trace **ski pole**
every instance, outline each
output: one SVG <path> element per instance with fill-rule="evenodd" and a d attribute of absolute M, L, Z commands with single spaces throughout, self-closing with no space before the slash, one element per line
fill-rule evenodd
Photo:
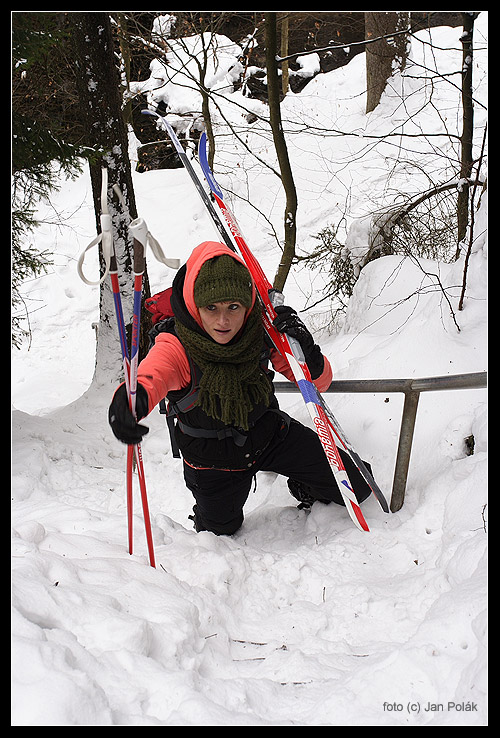
<path fill-rule="evenodd" d="M 101 233 L 89 245 L 80 257 L 77 267 L 78 274 L 87 285 L 100 285 L 109 272 L 110 276 L 121 351 L 125 383 L 131 410 L 135 416 L 135 404 L 137 385 L 137 376 L 142 282 L 145 265 L 144 252 L 144 244 L 134 236 L 134 297 L 132 343 L 133 362 L 130 360 L 119 284 L 117 262 L 112 233 L 112 221 L 108 209 L 108 170 L 103 166 L 101 185 Z M 129 555 L 133 553 L 133 461 L 135 456 L 142 500 L 150 565 L 155 568 L 155 560 L 142 455 L 140 444 L 127 446 L 126 479 L 127 527 Z M 106 267 L 105 272 L 100 280 L 93 282 L 87 279 L 83 273 L 83 262 L 86 251 L 101 242 Z M 142 231 L 136 231 L 135 235 L 141 237 Z M 133 222 L 129 225 L 133 229 Z"/>
<path fill-rule="evenodd" d="M 133 258 L 134 280 L 133 312 L 131 350 L 129 358 L 116 264 L 116 255 L 113 249 L 110 271 L 123 360 L 126 386 L 132 415 L 136 416 L 137 380 L 141 315 L 141 305 L 143 276 L 145 269 L 145 253 L 148 243 L 156 258 L 166 266 L 173 269 L 179 269 L 180 259 L 166 258 L 159 244 L 149 231 L 144 220 L 139 217 L 130 222 L 129 229 L 133 239 Z M 126 474 L 128 531 L 129 554 L 133 553 L 133 460 L 135 456 L 139 482 L 145 529 L 150 565 L 156 569 L 153 540 L 141 444 L 127 446 L 127 459 Z M 125 200 L 118 186 L 114 185 L 113 189 L 118 197 L 124 210 L 128 213 Z"/>
<path fill-rule="evenodd" d="M 117 267 L 116 256 L 113 250 L 110 266 L 110 276 L 112 287 L 113 296 L 121 349 L 125 383 L 128 397 L 130 403 L 130 364 L 122 306 Z M 133 495 L 132 491 L 133 483 L 133 467 L 134 447 L 129 445 L 127 448 L 126 481 L 127 521 L 129 554 L 132 555 L 133 551 Z"/>
<path fill-rule="evenodd" d="M 133 236 L 134 252 L 134 289 L 133 322 L 131 348 L 131 357 L 129 355 L 118 276 L 116 253 L 113 245 L 109 271 L 111 281 L 123 363 L 125 383 L 131 411 L 135 417 L 135 411 L 137 384 L 137 374 L 142 286 L 142 281 L 144 269 L 144 248 L 142 243 Z M 143 508 L 143 512 L 150 565 L 155 568 L 155 561 L 142 453 L 140 444 L 127 446 L 126 483 L 127 523 L 129 555 L 133 554 L 133 461 L 135 456 Z M 103 169 L 102 199 L 101 206 L 103 211 L 107 215 L 107 169 Z M 132 231 L 133 224 L 128 227 Z"/>
<path fill-rule="evenodd" d="M 133 263 L 134 271 L 134 291 L 133 314 L 129 380 L 130 386 L 129 397 L 131 413 L 136 417 L 137 378 L 138 365 L 141 310 L 142 285 L 145 268 L 145 243 L 141 239 L 147 236 L 142 226 L 144 221 L 138 219 L 130 224 L 129 229 L 133 237 L 134 253 Z M 133 447 L 135 454 L 140 488 L 150 565 L 156 568 L 148 501 L 141 447 L 139 443 Z"/>

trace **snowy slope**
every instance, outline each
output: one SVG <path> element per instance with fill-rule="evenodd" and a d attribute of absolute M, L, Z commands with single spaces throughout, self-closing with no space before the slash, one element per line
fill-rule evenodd
<path fill-rule="evenodd" d="M 362 506 L 372 532 L 359 533 L 341 507 L 315 505 L 309 513 L 297 510 L 282 478 L 262 473 L 246 507 L 245 525 L 230 539 L 193 531 L 188 517 L 193 503 L 182 479 L 181 463 L 171 457 L 164 420 L 155 410 L 148 419 L 150 430 L 143 447 L 158 569 L 149 568 L 139 497 L 135 500 L 135 555 L 128 555 L 124 485 L 125 452 L 107 426 L 107 409 L 114 387 L 92 386 L 98 294 L 77 279 L 76 257 L 95 234 L 88 175 L 63 186 L 53 205 L 68 216 L 66 226 L 43 226 L 35 236 L 41 249 L 56 242 L 57 258 L 51 273 L 26 285 L 25 296 L 37 310 L 32 316 L 33 343 L 13 355 L 12 725 L 312 725 L 463 726 L 487 724 L 486 600 L 487 510 L 486 391 L 429 392 L 421 397 L 405 505 L 397 514 L 385 515 L 373 498 Z M 449 265 L 387 257 L 371 263 L 361 274 L 343 326 L 336 335 L 317 334 L 337 377 L 413 377 L 483 371 L 486 367 L 486 200 L 483 196 L 470 268 L 468 297 L 458 333 L 440 293 L 431 287 L 406 300 L 429 274 L 439 273 L 443 285 L 460 285 L 464 261 Z M 183 170 L 133 174 L 139 211 L 168 255 L 185 259 L 196 244 L 215 234 Z M 358 451 L 372 464 L 379 485 L 390 494 L 402 404 L 399 395 L 329 395 L 328 401 Z M 318 95 L 317 117 L 334 101 L 344 116 L 362 114 L 348 109 L 364 84 L 357 56 L 348 67 L 317 78 L 285 103 L 300 113 Z M 307 171 L 311 161 L 305 138 L 295 154 L 306 202 L 300 214 L 303 239 L 321 229 L 334 201 L 344 197 L 340 175 L 325 189 Z M 272 242 L 249 208 L 233 206 L 252 247 L 272 276 L 277 258 Z M 366 213 L 364 194 L 382 178 L 374 153 L 374 175 L 370 185 L 363 165 L 350 164 L 355 218 Z M 256 173 L 249 178 L 257 206 L 266 202 L 270 175 Z M 296 270 L 289 280 L 290 299 L 300 306 L 308 276 Z M 283 395 L 281 407 L 308 423 L 298 395 Z M 149 260 L 152 289 L 168 283 L 173 275 Z M 459 29 L 439 29 L 439 46 L 458 45 Z M 282 210 L 277 193 L 269 216 L 279 225 Z M 475 454 L 467 456 L 463 438 L 474 434 Z M 340 93 L 350 78 L 351 88 L 344 110 Z M 383 125 L 390 102 L 384 98 L 379 125 Z M 220 159 L 233 154 L 227 145 Z"/>

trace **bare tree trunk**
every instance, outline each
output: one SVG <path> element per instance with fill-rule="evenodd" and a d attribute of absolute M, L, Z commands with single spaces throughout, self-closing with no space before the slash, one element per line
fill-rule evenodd
<path fill-rule="evenodd" d="M 288 13 L 285 13 L 281 19 L 281 32 L 280 53 L 281 57 L 286 57 L 288 53 L 289 26 Z M 288 61 L 284 61 L 281 66 L 282 74 L 282 90 L 283 96 L 287 94 L 289 82 L 289 66 Z"/>
<path fill-rule="evenodd" d="M 374 110 L 380 102 L 381 96 L 384 91 L 388 80 L 393 75 L 395 64 L 401 70 L 405 68 L 407 53 L 406 47 L 407 41 L 407 35 L 403 34 L 393 38 L 383 39 L 366 45 L 367 102 L 365 111 L 368 113 Z M 409 12 L 405 11 L 400 12 L 390 11 L 365 11 L 365 39 L 367 40 L 396 33 L 404 30 L 409 27 Z"/>
<path fill-rule="evenodd" d="M 267 84 L 271 127 L 279 164 L 282 182 L 286 196 L 286 200 L 284 220 L 284 232 L 285 236 L 283 254 L 274 281 L 274 287 L 279 290 L 283 289 L 295 253 L 296 231 L 297 195 L 290 163 L 281 120 L 279 80 L 276 61 L 277 49 L 276 13 L 265 13 Z"/>
<path fill-rule="evenodd" d="M 126 14 L 122 12 L 116 12 L 116 20 L 117 32 L 122 60 L 123 67 L 122 80 L 122 96 L 127 96 L 127 101 L 123 108 L 123 116 L 126 125 L 132 124 L 132 101 L 130 97 L 130 79 L 131 57 L 129 40 L 130 36 L 128 29 L 128 22 Z"/>
<path fill-rule="evenodd" d="M 461 140 L 461 159 L 460 182 L 457 205 L 458 229 L 458 240 L 457 259 L 460 253 L 460 243 L 465 239 L 469 220 L 469 181 L 472 173 L 473 159 L 473 140 L 474 120 L 472 94 L 473 58 L 473 35 L 474 21 L 480 13 L 468 11 L 463 13 L 463 32 L 461 39 L 463 50 L 462 73 L 462 94 L 463 124 Z"/>
<path fill-rule="evenodd" d="M 133 243 L 128 231 L 129 220 L 136 218 L 137 214 L 128 150 L 128 138 L 122 111 L 119 74 L 115 62 L 114 43 L 109 15 L 105 13 L 74 12 L 71 16 L 82 123 L 86 134 L 85 144 L 95 153 L 89 162 L 97 230 L 100 231 L 102 165 L 109 169 L 108 196 L 109 210 L 112 220 L 113 238 L 116 255 L 126 328 L 130 336 L 132 320 L 133 278 L 132 270 L 133 254 Z M 105 280 L 101 286 L 100 299 L 100 316 L 94 381 L 100 383 L 117 382 L 122 374 L 121 353 L 114 311 L 114 302 L 109 280 Z M 123 212 L 112 189 L 116 183 L 119 187 L 127 203 L 130 219 Z M 149 284 L 145 273 L 144 277 L 145 295 L 149 295 Z M 144 329 L 141 339 L 143 348 L 146 341 Z"/>
<path fill-rule="evenodd" d="M 210 110 L 210 92 L 205 86 L 205 81 L 206 69 L 204 69 L 200 77 L 200 88 L 202 100 L 202 112 L 208 143 L 208 162 L 211 170 L 213 171 L 214 167 L 215 147 L 215 139 Z"/>

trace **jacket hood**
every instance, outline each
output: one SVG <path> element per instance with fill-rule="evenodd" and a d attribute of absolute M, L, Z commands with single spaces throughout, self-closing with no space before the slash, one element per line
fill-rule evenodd
<path fill-rule="evenodd" d="M 195 248 L 186 263 L 186 270 L 183 289 L 183 296 L 186 307 L 191 315 L 200 327 L 203 327 L 199 311 L 194 300 L 194 284 L 202 266 L 206 261 L 218 256 L 225 254 L 229 255 L 239 262 L 246 266 L 244 261 L 239 256 L 223 243 L 212 241 L 205 241 Z M 256 294 L 256 290 L 253 278 L 251 278 L 252 284 L 252 304 L 249 313 L 255 304 Z"/>

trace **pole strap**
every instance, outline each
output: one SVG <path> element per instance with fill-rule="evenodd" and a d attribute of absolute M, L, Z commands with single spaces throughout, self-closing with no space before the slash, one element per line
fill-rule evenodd
<path fill-rule="evenodd" d="M 101 228 L 101 232 L 97 237 L 93 239 L 80 256 L 77 265 L 77 270 L 80 277 L 86 284 L 92 286 L 101 284 L 109 273 L 113 254 L 112 220 L 109 214 L 107 197 L 108 175 L 108 168 L 102 167 L 101 202 L 101 213 L 100 218 Z M 89 280 L 83 273 L 83 264 L 86 252 L 100 243 L 102 243 L 102 251 L 105 264 L 105 271 L 102 277 L 96 281 Z"/>
<path fill-rule="evenodd" d="M 109 214 L 107 194 L 108 182 L 108 169 L 103 166 L 102 171 L 101 200 L 101 214 L 100 219 L 101 231 L 88 245 L 79 257 L 77 265 L 77 272 L 84 283 L 91 286 L 100 285 L 110 272 L 112 257 L 114 256 L 113 243 L 112 219 Z M 180 260 L 166 257 L 159 243 L 149 230 L 143 218 L 138 217 L 129 223 L 129 230 L 132 237 L 141 243 L 144 249 L 144 255 L 148 244 L 156 259 L 167 267 L 175 270 L 180 267 Z M 83 271 L 83 267 L 86 253 L 100 243 L 105 266 L 105 271 L 99 280 L 93 281 L 87 278 Z M 126 203 L 119 187 L 115 183 L 113 190 L 119 199 L 123 208 L 127 211 Z"/>

